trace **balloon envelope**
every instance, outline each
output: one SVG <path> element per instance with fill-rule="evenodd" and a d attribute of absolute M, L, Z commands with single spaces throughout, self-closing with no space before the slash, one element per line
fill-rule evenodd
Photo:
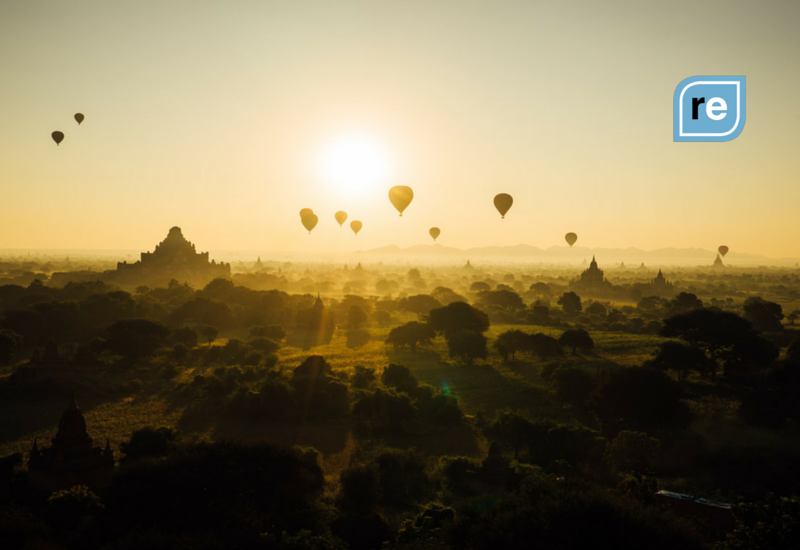
<path fill-rule="evenodd" d="M 578 237 L 576 233 L 570 232 L 565 235 L 565 239 L 571 248 L 577 240 Z"/>
<path fill-rule="evenodd" d="M 354 233 L 357 235 L 358 233 L 361 229 L 363 225 L 361 221 L 355 220 L 351 222 L 350 226 Z"/>
<path fill-rule="evenodd" d="M 302 218 L 306 216 L 311 215 L 313 214 L 313 210 L 309 208 L 304 208 L 300 210 L 300 217 Z"/>
<path fill-rule="evenodd" d="M 501 217 L 504 218 L 506 214 L 511 207 L 513 203 L 513 199 L 509 194 L 502 193 L 495 196 L 494 200 L 494 204 L 497 210 L 501 213 Z"/>
<path fill-rule="evenodd" d="M 436 227 L 432 227 L 431 229 L 430 227 L 429 233 L 433 239 L 435 241 L 438 237 L 440 234 L 440 229 Z"/>
<path fill-rule="evenodd" d="M 408 206 L 413 198 L 413 191 L 410 187 L 404 186 L 395 186 L 390 189 L 389 194 L 389 198 L 393 206 L 400 212 L 401 217 L 403 212 Z"/>
<path fill-rule="evenodd" d="M 729 250 L 728 246 L 721 245 L 723 246 L 719 246 L 718 250 L 720 254 L 724 257 L 727 253 Z"/>
<path fill-rule="evenodd" d="M 339 211 L 335 213 L 335 218 L 341 227 L 343 224 L 347 219 L 347 213 L 343 211 Z"/>
<path fill-rule="evenodd" d="M 64 135 L 62 132 L 58 131 L 54 131 L 51 135 L 52 139 L 54 140 L 57 145 L 64 139 Z"/>
<path fill-rule="evenodd" d="M 84 119 L 84 115 L 81 113 L 76 113 L 74 116 L 75 119 L 79 125 L 81 124 Z"/>
<path fill-rule="evenodd" d="M 304 216 L 301 219 L 303 226 L 308 230 L 310 235 L 311 230 L 316 226 L 318 222 L 318 218 L 319 217 L 312 213 Z"/>

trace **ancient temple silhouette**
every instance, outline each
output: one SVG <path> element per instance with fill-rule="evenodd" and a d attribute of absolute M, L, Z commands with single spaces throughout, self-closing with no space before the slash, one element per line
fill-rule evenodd
<path fill-rule="evenodd" d="M 712 266 L 714 268 L 721 268 L 725 267 L 725 266 L 719 253 L 717 253 L 716 258 Z"/>
<path fill-rule="evenodd" d="M 665 278 L 660 268 L 657 275 L 658 276 L 646 283 L 635 283 L 633 287 L 640 291 L 642 296 L 656 296 L 668 298 L 675 294 L 675 290 L 673 284 Z"/>
<path fill-rule="evenodd" d="M 113 278 L 114 282 L 129 284 L 165 285 L 172 279 L 198 286 L 204 286 L 215 278 L 231 278 L 231 269 L 229 263 L 209 261 L 209 252 L 197 252 L 194 244 L 187 240 L 179 227 L 172 227 L 166 238 L 157 245 L 153 252 L 142 252 L 140 260 L 132 264 L 125 262 L 119 262 Z"/>
<path fill-rule="evenodd" d="M 61 418 L 57 434 L 51 441 L 51 446 L 40 450 L 36 439 L 29 454 L 29 480 L 32 485 L 44 491 L 52 492 L 78 485 L 85 485 L 95 491 L 102 490 L 110 481 L 114 467 L 113 452 L 107 439 L 105 449 L 93 445 L 93 441 L 86 431 L 86 423 L 73 394 L 72 398 Z"/>
<path fill-rule="evenodd" d="M 588 268 L 581 273 L 579 279 L 570 283 L 570 288 L 578 292 L 601 294 L 609 289 L 612 285 L 605 279 L 603 270 L 599 268 L 594 256 Z"/>

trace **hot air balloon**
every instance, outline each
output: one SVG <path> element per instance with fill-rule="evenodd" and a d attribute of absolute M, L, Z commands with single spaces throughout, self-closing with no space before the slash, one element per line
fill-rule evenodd
<path fill-rule="evenodd" d="M 440 229 L 436 227 L 432 227 L 431 229 L 430 227 L 429 234 L 430 234 L 434 241 L 436 241 L 436 240 L 440 234 Z"/>
<path fill-rule="evenodd" d="M 724 257 L 727 253 L 729 251 L 729 247 L 724 245 L 718 247 L 718 252 Z"/>
<path fill-rule="evenodd" d="M 513 203 L 513 199 L 509 194 L 502 193 L 495 196 L 494 201 L 494 205 L 501 215 L 504 220 L 505 215 L 511 207 Z"/>
<path fill-rule="evenodd" d="M 316 226 L 318 222 L 318 218 L 319 217 L 312 213 L 304 216 L 301 219 L 303 226 L 308 230 L 310 235 L 312 229 Z"/>
<path fill-rule="evenodd" d="M 74 116 L 75 119 L 79 125 L 83 122 L 84 118 L 84 115 L 81 113 L 76 113 Z"/>
<path fill-rule="evenodd" d="M 351 222 L 350 226 L 354 233 L 357 235 L 358 233 L 361 229 L 363 225 L 361 221 L 355 220 Z"/>
<path fill-rule="evenodd" d="M 347 219 L 347 213 L 343 211 L 339 211 L 335 213 L 335 218 L 341 227 L 343 224 Z"/>
<path fill-rule="evenodd" d="M 577 234 L 573 233 L 574 232 L 570 232 L 565 235 L 565 239 L 571 248 L 575 243 L 576 242 L 578 237 Z"/>
<path fill-rule="evenodd" d="M 389 198 L 394 207 L 398 210 L 401 217 L 403 212 L 409 205 L 413 198 L 413 191 L 410 187 L 404 186 L 395 186 L 390 189 L 389 194 Z"/>
<path fill-rule="evenodd" d="M 311 215 L 313 214 L 313 210 L 309 208 L 304 208 L 300 210 L 300 217 L 302 218 L 306 216 Z"/>
<path fill-rule="evenodd" d="M 60 131 L 53 131 L 51 135 L 52 139 L 54 140 L 57 145 L 61 144 L 60 143 L 64 138 L 64 134 Z"/>

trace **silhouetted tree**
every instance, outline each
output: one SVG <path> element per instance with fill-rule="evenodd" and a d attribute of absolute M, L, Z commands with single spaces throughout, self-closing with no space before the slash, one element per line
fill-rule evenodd
<path fill-rule="evenodd" d="M 667 308 L 669 309 L 670 315 L 676 315 L 689 312 L 695 310 L 701 309 L 703 306 L 702 300 L 698 299 L 696 295 L 691 293 L 681 292 L 667 304 Z"/>
<path fill-rule="evenodd" d="M 509 358 L 514 359 L 516 352 L 525 351 L 530 348 L 530 340 L 529 335 L 519 330 L 509 330 L 499 335 L 494 344 L 495 349 L 503 356 L 504 361 L 508 361 Z"/>
<path fill-rule="evenodd" d="M 577 406 L 583 406 L 591 393 L 597 385 L 593 376 L 583 370 L 576 367 L 566 367 L 562 366 L 557 368 L 551 377 L 552 382 L 557 394 L 562 401 Z"/>
<path fill-rule="evenodd" d="M 0 364 L 7 365 L 12 359 L 22 341 L 22 337 L 14 331 L 7 329 L 0 329 Z"/>
<path fill-rule="evenodd" d="M 773 302 L 764 301 L 761 297 L 750 297 L 745 300 L 743 305 L 744 313 L 744 318 L 750 322 L 755 330 L 762 332 L 775 332 L 783 330 L 781 321 L 784 317 L 781 305 Z"/>
<path fill-rule="evenodd" d="M 172 331 L 171 339 L 173 343 L 182 344 L 188 348 L 191 348 L 196 346 L 198 342 L 198 336 L 196 330 L 190 327 L 180 327 Z"/>
<path fill-rule="evenodd" d="M 585 309 L 585 314 L 592 315 L 601 317 L 605 317 L 607 314 L 607 309 L 602 303 L 598 302 L 594 302 Z"/>
<path fill-rule="evenodd" d="M 563 350 L 561 345 L 558 340 L 548 335 L 541 333 L 536 333 L 529 336 L 530 350 L 541 359 L 544 360 L 564 355 L 563 354 Z"/>
<path fill-rule="evenodd" d="M 202 333 L 204 337 L 207 341 L 209 346 L 217 337 L 219 333 L 218 329 L 212 326 L 207 326 L 202 329 Z"/>
<path fill-rule="evenodd" d="M 562 306 L 564 313 L 571 316 L 579 313 L 582 309 L 581 298 L 574 292 L 566 292 L 558 299 L 557 303 Z"/>
<path fill-rule="evenodd" d="M 564 347 L 571 348 L 574 354 L 577 354 L 577 350 L 579 349 L 585 352 L 593 350 L 594 342 L 587 331 L 583 329 L 570 329 L 561 334 L 558 340 L 559 344 Z"/>
<path fill-rule="evenodd" d="M 444 334 L 448 340 L 450 335 L 460 330 L 468 330 L 480 332 L 485 332 L 489 327 L 489 317 L 484 313 L 463 302 L 454 302 L 443 307 L 431 310 L 428 321 L 431 327 L 436 331 Z"/>
<path fill-rule="evenodd" d="M 367 314 L 360 307 L 356 305 L 351 305 L 347 313 L 346 324 L 348 328 L 358 329 L 360 326 L 362 324 L 368 320 Z"/>
<path fill-rule="evenodd" d="M 488 356 L 487 349 L 487 342 L 486 338 L 481 332 L 474 330 L 463 329 L 453 332 L 447 339 L 448 351 L 450 358 L 458 357 L 470 364 L 477 358 L 484 359 Z"/>
<path fill-rule="evenodd" d="M 414 353 L 418 345 L 428 345 L 435 336 L 435 331 L 429 324 L 413 321 L 394 328 L 390 332 L 385 342 L 396 348 L 408 346 Z"/>
<path fill-rule="evenodd" d="M 711 372 L 714 367 L 710 364 L 710 360 L 700 348 L 676 341 L 667 341 L 661 343 L 657 354 L 655 358 L 647 362 L 646 365 L 660 370 L 669 370 L 677 373 L 679 380 L 685 380 L 689 372 L 695 371 L 704 374 Z"/>
<path fill-rule="evenodd" d="M 175 434 L 172 429 L 165 427 L 157 428 L 148 427 L 133 432 L 128 442 L 124 442 L 120 444 L 120 450 L 126 454 L 120 462 L 129 462 L 143 458 L 154 458 L 166 456 L 174 447 L 173 439 Z"/>
<path fill-rule="evenodd" d="M 145 319 L 125 319 L 114 322 L 108 329 L 109 336 L 106 342 L 108 349 L 117 354 L 131 358 L 145 357 L 154 354 L 157 349 L 165 344 L 170 332 L 168 328 L 157 322 Z"/>
<path fill-rule="evenodd" d="M 640 367 L 618 369 L 609 373 L 602 381 L 589 400 L 589 407 L 607 428 L 612 431 L 620 431 L 624 429 L 642 431 L 685 428 L 692 417 L 687 406 L 681 401 L 682 393 L 680 386 L 662 372 L 650 368 Z"/>
<path fill-rule="evenodd" d="M 507 290 L 496 290 L 494 291 L 483 291 L 478 294 L 478 300 L 481 305 L 489 307 L 494 307 L 508 309 L 523 309 L 525 306 L 520 296 L 515 292 Z"/>
<path fill-rule="evenodd" d="M 419 319 L 422 319 L 429 314 L 432 309 L 441 307 L 441 303 L 429 295 L 420 294 L 422 295 L 416 295 L 405 298 L 400 301 L 400 308 L 405 311 L 416 313 Z"/>

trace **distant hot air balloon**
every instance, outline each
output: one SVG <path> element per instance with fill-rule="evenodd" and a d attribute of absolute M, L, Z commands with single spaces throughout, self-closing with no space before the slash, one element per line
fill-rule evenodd
<path fill-rule="evenodd" d="M 347 213 L 343 211 L 339 211 L 335 213 L 335 218 L 341 227 L 343 224 L 347 219 Z"/>
<path fill-rule="evenodd" d="M 511 207 L 513 203 L 513 198 L 509 195 L 505 193 L 502 193 L 495 196 L 494 201 L 494 205 L 501 215 L 502 218 L 504 218 L 506 214 Z"/>
<path fill-rule="evenodd" d="M 81 113 L 76 113 L 74 116 L 75 119 L 79 125 L 83 122 L 84 118 L 84 115 Z"/>
<path fill-rule="evenodd" d="M 576 242 L 578 237 L 577 234 L 573 233 L 574 232 L 570 232 L 565 235 L 565 239 L 571 248 L 575 243 Z"/>
<path fill-rule="evenodd" d="M 317 225 L 318 221 L 318 217 L 313 212 L 302 217 L 301 219 L 303 226 L 307 229 L 310 235 L 312 229 Z"/>
<path fill-rule="evenodd" d="M 390 189 L 389 194 L 389 198 L 394 207 L 398 210 L 401 217 L 404 210 L 408 207 L 414 196 L 413 191 L 409 186 L 395 186 Z"/>
<path fill-rule="evenodd" d="M 436 241 L 436 240 L 440 234 L 440 229 L 436 227 L 432 227 L 431 229 L 430 227 L 429 234 L 430 234 L 434 241 Z"/>
<path fill-rule="evenodd" d="M 729 249 L 729 247 L 724 245 L 718 247 L 718 251 L 723 257 L 728 253 Z"/>
<path fill-rule="evenodd" d="M 60 143 L 64 138 L 64 134 L 60 131 L 53 131 L 51 135 L 52 139 L 54 140 L 57 145 L 61 144 Z"/>
<path fill-rule="evenodd" d="M 302 218 L 306 216 L 311 215 L 313 214 L 313 210 L 309 208 L 304 208 L 300 210 L 300 217 Z"/>
<path fill-rule="evenodd" d="M 350 226 L 354 233 L 357 235 L 361 229 L 363 225 L 361 221 L 355 220 L 351 222 Z"/>

